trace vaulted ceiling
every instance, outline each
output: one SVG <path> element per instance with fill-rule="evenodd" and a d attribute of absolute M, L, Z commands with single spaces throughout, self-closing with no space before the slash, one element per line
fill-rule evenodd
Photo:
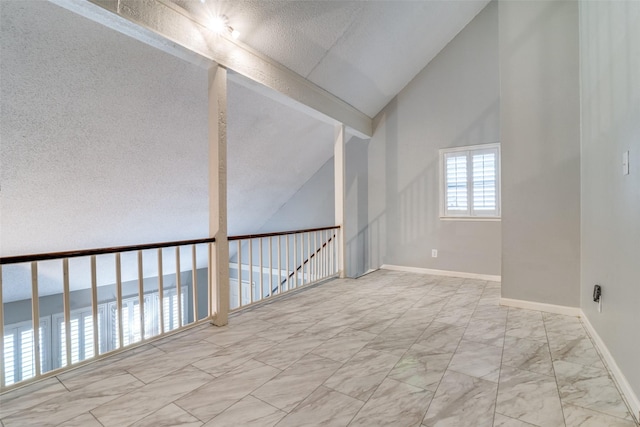
<path fill-rule="evenodd" d="M 185 63 L 171 61 L 155 49 L 45 1 L 1 1 L 2 88 L 1 173 L 2 183 L 0 253 L 6 255 L 200 237 L 207 234 L 207 164 L 197 150 L 206 150 L 206 71 Z M 487 1 L 223 1 L 175 0 L 174 7 L 204 19 L 221 12 L 240 33 L 241 42 L 293 71 L 365 113 L 373 117 L 486 5 Z M 237 76 L 229 85 L 229 220 L 231 234 L 257 231 L 332 156 L 332 127 L 296 109 L 268 90 L 255 90 L 255 84 L 237 84 L 243 79 Z M 184 141 L 171 155 L 175 141 Z M 162 172 L 178 171 L 170 177 Z M 151 154 L 159 161 L 147 161 Z"/>
<path fill-rule="evenodd" d="M 45 1 L 4 1 L 0 2 L 1 91 L 0 174 L 2 193 L 0 200 L 0 256 L 201 237 L 208 233 L 207 164 L 206 70 L 179 61 L 101 25 Z M 488 1 L 223 1 L 175 0 L 174 7 L 205 18 L 221 12 L 241 34 L 239 41 L 279 63 L 371 117 L 378 113 L 484 6 Z M 332 156 L 332 127 L 283 101 L 281 96 L 235 76 L 229 86 L 229 233 L 256 232 Z M 51 282 L 52 292 L 60 284 Z"/>
<path fill-rule="evenodd" d="M 172 0 L 179 6 L 205 21 L 216 15 L 226 16 L 230 25 L 240 32 L 240 41 L 255 49 L 333 94 L 372 118 L 423 68 L 428 64 L 457 33 L 487 4 L 488 0 L 460 1 L 456 0 L 332 1 L 298 1 L 266 0 L 216 1 Z"/>

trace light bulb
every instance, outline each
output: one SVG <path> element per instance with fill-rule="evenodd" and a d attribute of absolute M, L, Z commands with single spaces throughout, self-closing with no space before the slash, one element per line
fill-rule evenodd
<path fill-rule="evenodd" d="M 240 36 L 240 32 L 234 29 L 231 29 L 231 35 L 233 39 L 238 39 Z"/>
<path fill-rule="evenodd" d="M 228 27 L 224 18 L 220 16 L 214 16 L 209 23 L 208 28 L 214 32 L 220 34 Z"/>

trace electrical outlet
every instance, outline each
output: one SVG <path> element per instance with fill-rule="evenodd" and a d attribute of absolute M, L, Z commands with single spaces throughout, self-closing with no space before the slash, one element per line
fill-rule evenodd
<path fill-rule="evenodd" d="M 437 258 L 438 256 L 438 250 L 436 249 L 432 249 L 432 256 L 433 258 Z"/>
<path fill-rule="evenodd" d="M 593 301 L 598 303 L 598 312 L 602 313 L 602 289 L 601 285 L 597 284 L 595 286 L 594 284 L 593 297 Z"/>

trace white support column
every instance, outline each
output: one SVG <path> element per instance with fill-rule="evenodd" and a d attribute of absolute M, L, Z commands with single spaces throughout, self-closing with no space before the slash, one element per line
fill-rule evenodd
<path fill-rule="evenodd" d="M 339 278 L 346 278 L 346 263 L 345 220 L 345 198 L 346 194 L 345 185 L 345 125 L 341 123 L 335 126 L 334 155 L 334 174 L 335 196 L 335 225 L 339 225 L 337 253 Z"/>
<path fill-rule="evenodd" d="M 223 326 L 228 323 L 229 303 L 229 253 L 227 229 L 227 130 L 226 126 L 227 118 L 227 70 L 216 64 L 209 69 L 208 80 L 208 88 L 209 110 L 208 118 L 209 128 L 209 214 L 210 218 L 209 229 L 210 237 L 216 237 L 210 261 L 211 269 L 211 285 L 210 294 L 213 311 L 212 316 L 212 323 L 217 326 Z"/>

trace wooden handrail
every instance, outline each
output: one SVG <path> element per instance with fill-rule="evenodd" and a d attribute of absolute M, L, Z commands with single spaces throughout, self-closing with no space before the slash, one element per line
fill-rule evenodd
<path fill-rule="evenodd" d="M 227 240 L 232 241 L 250 239 L 254 239 L 270 237 L 285 235 L 294 234 L 313 232 L 335 229 L 339 229 L 341 226 L 326 226 L 328 227 L 323 227 L 306 229 L 286 231 L 257 234 L 253 234 L 234 236 L 229 236 Z"/>
<path fill-rule="evenodd" d="M 0 257 L 0 265 L 5 264 L 24 263 L 29 262 L 49 260 L 63 258 L 72 258 L 76 257 L 98 255 L 132 251 L 154 249 L 167 247 L 180 246 L 199 244 L 211 243 L 215 242 L 215 238 L 200 239 L 166 242 L 145 244 L 125 246 L 103 248 L 80 250 L 34 254 L 5 257 Z"/>
<path fill-rule="evenodd" d="M 23 255 L 4 257 L 0 257 L 0 265 L 41 261 L 64 258 L 69 258 L 125 252 L 141 250 L 155 249 L 168 247 L 210 243 L 215 243 L 215 238 L 210 238 L 186 240 L 134 245 L 102 248 L 88 249 Z M 229 236 L 227 240 L 231 241 L 247 239 L 253 239 L 292 234 L 328 230 L 341 228 L 338 226 L 330 226 L 326 227 L 314 228 L 307 229 L 266 233 L 235 236 Z"/>

